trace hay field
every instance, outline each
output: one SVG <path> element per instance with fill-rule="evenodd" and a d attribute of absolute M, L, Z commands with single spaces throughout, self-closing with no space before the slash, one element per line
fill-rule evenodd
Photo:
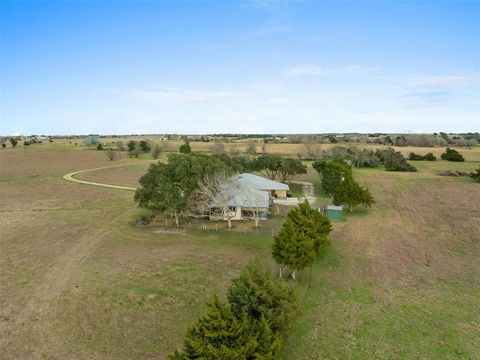
<path fill-rule="evenodd" d="M 80 146 L 49 146 L 37 147 L 25 155 L 22 149 L 7 149 L 0 154 L 0 208 L 1 214 L 0 255 L 0 352 L 5 359 L 35 358 L 90 359 L 162 359 L 180 343 L 185 329 L 203 311 L 203 303 L 214 290 L 222 294 L 229 281 L 250 257 L 258 256 L 270 262 L 271 228 L 279 229 L 281 218 L 277 216 L 267 222 L 261 232 L 184 230 L 164 232 L 155 230 L 156 224 L 146 228 L 132 226 L 131 219 L 136 210 L 131 192 L 68 183 L 60 178 L 66 172 L 111 165 L 102 152 L 82 150 Z M 469 163 L 417 162 L 419 173 L 390 173 L 380 168 L 355 170 L 358 180 L 369 186 L 377 201 L 375 207 L 348 215 L 348 221 L 334 224 L 331 246 L 324 251 L 313 268 L 311 289 L 305 275 L 296 285 L 306 310 L 293 328 L 284 353 L 284 359 L 317 359 L 324 358 L 357 359 L 478 358 L 480 315 L 480 187 L 466 178 L 437 177 L 436 172 L 447 169 L 471 171 L 479 165 L 479 148 L 464 153 Z M 125 159 L 113 163 L 129 162 L 133 165 L 92 173 L 87 176 L 123 185 L 132 185 L 145 168 L 140 159 Z M 309 170 L 304 180 L 319 181 L 314 171 Z"/>

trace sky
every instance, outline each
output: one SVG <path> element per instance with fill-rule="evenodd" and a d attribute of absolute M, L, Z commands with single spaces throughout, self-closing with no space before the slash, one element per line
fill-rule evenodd
<path fill-rule="evenodd" d="M 457 132 L 480 131 L 480 1 L 474 1 L 339 1 L 333 2 L 315 1 L 112 1 L 50 2 L 6 1 L 0 0 L 0 134 L 90 134 L 174 133 L 193 134 L 226 133 L 430 132 Z"/>

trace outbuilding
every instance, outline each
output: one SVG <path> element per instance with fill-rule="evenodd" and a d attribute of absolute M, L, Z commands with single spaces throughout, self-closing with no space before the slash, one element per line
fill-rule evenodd
<path fill-rule="evenodd" d="M 326 215 L 329 220 L 334 221 L 342 221 L 343 219 L 343 206 L 329 205 L 326 208 Z"/>

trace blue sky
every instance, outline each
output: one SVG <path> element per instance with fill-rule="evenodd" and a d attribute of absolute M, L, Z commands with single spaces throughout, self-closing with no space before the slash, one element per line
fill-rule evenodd
<path fill-rule="evenodd" d="M 247 2 L 112 2 L 15 2 L 1 1 L 1 111 L 0 134 L 18 134 L 227 133 L 271 133 L 480 131 L 480 2 L 402 2 L 398 1 L 348 2 L 251 1 Z"/>

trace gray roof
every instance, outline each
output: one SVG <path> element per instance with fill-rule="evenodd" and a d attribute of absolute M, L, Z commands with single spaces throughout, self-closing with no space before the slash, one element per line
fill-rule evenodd
<path fill-rule="evenodd" d="M 289 186 L 285 184 L 278 182 L 259 176 L 248 173 L 243 173 L 233 177 L 238 183 L 243 184 L 249 187 L 252 187 L 258 190 L 264 190 L 268 191 L 275 190 L 289 190 Z"/>
<path fill-rule="evenodd" d="M 269 208 L 269 202 L 270 198 L 268 192 L 256 189 L 252 187 L 237 181 L 235 177 L 232 177 L 224 184 L 223 188 L 210 203 L 210 207 L 218 207 L 226 202 L 228 206 L 240 206 L 246 208 Z"/>
<path fill-rule="evenodd" d="M 343 206 L 328 205 L 327 208 L 327 210 L 332 210 L 341 211 L 343 210 Z"/>

